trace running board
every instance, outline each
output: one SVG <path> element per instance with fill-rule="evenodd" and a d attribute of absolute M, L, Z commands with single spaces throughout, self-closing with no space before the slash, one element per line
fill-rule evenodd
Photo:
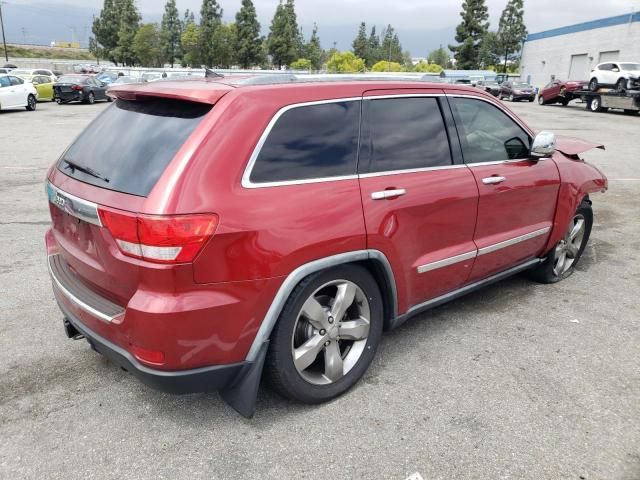
<path fill-rule="evenodd" d="M 494 283 L 531 268 L 543 262 L 545 259 L 536 258 L 477 282 L 465 286 L 459 289 L 434 298 L 423 303 L 413 306 L 405 313 L 393 319 L 390 323 L 390 329 L 393 329 L 402 324 L 411 317 L 417 314 L 441 305 L 455 299 Z"/>

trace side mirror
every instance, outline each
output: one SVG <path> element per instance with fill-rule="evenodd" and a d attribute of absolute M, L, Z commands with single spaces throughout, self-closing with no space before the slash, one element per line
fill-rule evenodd
<path fill-rule="evenodd" d="M 530 151 L 530 156 L 538 159 L 549 158 L 555 152 L 556 142 L 555 134 L 551 132 L 547 131 L 540 131 L 535 137 L 532 144 Z"/>
<path fill-rule="evenodd" d="M 617 68 L 614 68 L 610 71 L 614 72 L 618 72 L 621 71 Z"/>

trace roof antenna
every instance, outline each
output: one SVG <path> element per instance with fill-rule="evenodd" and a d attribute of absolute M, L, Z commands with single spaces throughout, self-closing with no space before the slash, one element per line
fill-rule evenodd
<path fill-rule="evenodd" d="M 205 67 L 205 78 L 224 78 L 224 75 L 221 74 L 212 70 L 207 67 Z"/>

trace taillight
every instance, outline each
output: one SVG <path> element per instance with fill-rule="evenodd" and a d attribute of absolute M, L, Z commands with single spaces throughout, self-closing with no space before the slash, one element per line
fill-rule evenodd
<path fill-rule="evenodd" d="M 74 85 L 70 88 L 72 88 L 72 90 L 77 91 L 82 91 L 83 89 L 84 88 L 80 85 Z"/>
<path fill-rule="evenodd" d="M 206 242 L 214 233 L 218 223 L 218 215 L 210 214 L 178 215 L 157 216 L 151 215 L 137 215 L 132 213 L 99 207 L 99 214 L 103 224 L 109 231 L 114 238 L 119 249 L 124 255 L 157 263 L 181 263 L 193 261 Z"/>
<path fill-rule="evenodd" d="M 163 365 L 165 358 L 164 352 L 146 349 L 137 345 L 131 345 L 131 350 L 135 357 L 139 360 L 146 363 L 157 365 Z"/>

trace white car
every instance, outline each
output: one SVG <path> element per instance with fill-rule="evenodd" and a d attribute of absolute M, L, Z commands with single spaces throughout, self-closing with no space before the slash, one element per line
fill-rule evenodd
<path fill-rule="evenodd" d="M 0 110 L 14 109 L 23 107 L 30 111 L 36 110 L 37 102 L 37 92 L 32 83 L 26 82 L 22 79 L 12 74 L 0 74 Z"/>
<path fill-rule="evenodd" d="M 607 62 L 599 64 L 591 71 L 591 77 L 589 83 L 589 90 L 594 91 L 603 86 L 615 88 L 619 91 L 640 89 L 640 62 Z"/>

